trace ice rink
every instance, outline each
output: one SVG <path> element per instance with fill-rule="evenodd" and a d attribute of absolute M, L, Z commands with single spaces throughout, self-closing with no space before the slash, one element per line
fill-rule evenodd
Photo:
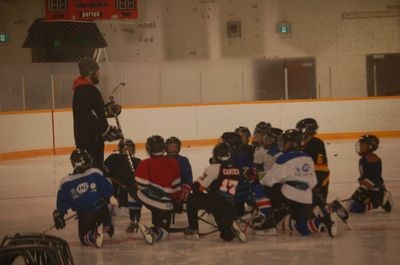
<path fill-rule="evenodd" d="M 396 206 L 400 205 L 400 138 L 383 138 L 377 153 L 383 160 L 383 174 L 388 190 L 392 192 L 395 204 L 394 210 L 390 213 L 386 213 L 381 209 L 362 215 L 351 214 L 349 221 L 351 230 L 339 221 L 339 235 L 335 238 L 330 238 L 326 233 L 305 237 L 295 235 L 283 234 L 276 236 L 257 236 L 247 231 L 248 239 L 247 243 L 241 243 L 236 240 L 229 243 L 222 242 L 216 233 L 203 237 L 197 242 L 185 240 L 181 233 L 171 234 L 168 240 L 151 246 L 147 245 L 139 234 L 128 235 L 124 231 L 129 221 L 128 217 L 123 214 L 115 218 L 116 233 L 112 239 L 106 238 L 102 249 L 81 246 L 77 233 L 77 220 L 68 221 L 66 229 L 59 231 L 52 230 L 50 234 L 64 238 L 68 241 L 76 264 L 154 264 L 161 265 L 172 264 L 176 265 L 187 264 L 275 264 L 300 264 L 304 265 L 317 264 L 347 264 L 352 265 L 399 264 L 400 256 L 400 213 Z M 41 232 L 52 225 L 52 213 L 55 206 L 55 197 L 60 179 L 71 171 L 69 156 L 55 156 L 12 161 L 0 162 L 0 239 L 7 235 L 12 235 L 18 232 Z M 357 187 L 358 169 L 358 156 L 354 150 L 354 140 L 326 141 L 331 179 L 329 201 L 339 196 L 343 199 L 348 198 Z M 181 153 L 190 159 L 195 177 L 199 176 L 208 163 L 212 147 L 183 147 Z M 186 216 L 178 216 L 175 226 L 184 226 Z M 144 211 L 143 223 L 149 225 L 149 211 Z M 138 150 L 137 157 L 146 158 L 144 150 Z M 204 231 L 211 228 L 205 224 L 199 228 Z"/>

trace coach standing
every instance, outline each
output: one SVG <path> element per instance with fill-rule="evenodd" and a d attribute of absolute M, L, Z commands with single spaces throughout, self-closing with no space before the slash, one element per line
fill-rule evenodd
<path fill-rule="evenodd" d="M 85 57 L 80 59 L 78 65 L 80 73 L 80 76 L 74 80 L 73 87 L 73 107 L 74 135 L 76 148 L 82 149 L 86 149 L 93 158 L 94 166 L 100 169 L 103 169 L 104 152 L 104 141 L 113 141 L 121 138 L 121 131 L 114 126 L 109 126 L 107 119 L 106 105 L 102 97 L 101 93 L 95 85 L 99 83 L 99 66 L 92 58 Z"/>

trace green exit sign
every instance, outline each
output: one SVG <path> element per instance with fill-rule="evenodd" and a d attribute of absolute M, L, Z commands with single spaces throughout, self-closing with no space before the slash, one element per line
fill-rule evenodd
<path fill-rule="evenodd" d="M 291 23 L 287 22 L 278 22 L 277 25 L 277 29 L 276 27 L 277 33 L 283 34 L 287 34 L 292 32 L 291 27 Z"/>
<path fill-rule="evenodd" d="M 9 35 L 8 33 L 3 31 L 2 33 L 0 30 L 0 43 L 7 43 L 9 40 Z"/>

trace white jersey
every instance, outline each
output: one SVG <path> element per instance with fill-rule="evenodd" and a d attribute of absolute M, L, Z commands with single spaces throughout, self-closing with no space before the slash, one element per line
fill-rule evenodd
<path fill-rule="evenodd" d="M 253 162 L 258 170 L 257 173 L 259 179 L 263 178 L 267 172 L 271 170 L 277 158 L 281 153 L 277 147 L 278 146 L 273 146 L 269 149 L 265 149 L 265 148 L 261 146 L 256 149 L 254 158 Z"/>
<path fill-rule="evenodd" d="M 204 172 L 196 181 L 205 189 L 209 188 L 213 181 L 217 179 L 219 175 L 221 164 L 217 163 L 219 164 L 212 164 L 207 167 L 204 171 Z"/>
<path fill-rule="evenodd" d="M 271 146 L 270 148 L 265 151 L 267 151 L 266 153 L 265 160 L 263 164 L 264 174 L 271 170 L 277 158 L 282 154 L 278 148 L 277 146 Z"/>
<path fill-rule="evenodd" d="M 253 163 L 256 165 L 263 165 L 264 163 L 267 159 L 267 151 L 263 146 L 259 146 L 255 149 Z"/>
<path fill-rule="evenodd" d="M 287 152 L 279 156 L 270 171 L 265 175 L 261 181 L 262 184 L 271 187 L 277 183 L 282 183 L 282 194 L 287 198 L 293 201 L 305 204 L 312 204 L 312 190 L 317 183 L 314 167 L 314 163 L 311 157 L 306 152 Z"/>

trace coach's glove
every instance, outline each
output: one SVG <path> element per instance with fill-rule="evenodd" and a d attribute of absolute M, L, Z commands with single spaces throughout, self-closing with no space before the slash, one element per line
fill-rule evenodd
<path fill-rule="evenodd" d="M 64 215 L 62 215 L 56 208 L 53 212 L 53 217 L 54 225 L 57 230 L 65 228 L 66 224 L 65 220 L 64 219 Z"/>
<path fill-rule="evenodd" d="M 106 117 L 109 118 L 113 118 L 119 116 L 121 112 L 121 105 L 117 104 L 113 101 L 107 102 L 105 107 L 106 113 Z"/>
<path fill-rule="evenodd" d="M 107 132 L 103 135 L 104 140 L 107 141 L 111 141 L 118 140 L 122 138 L 122 131 L 118 128 L 114 126 L 109 126 L 109 128 Z"/>

